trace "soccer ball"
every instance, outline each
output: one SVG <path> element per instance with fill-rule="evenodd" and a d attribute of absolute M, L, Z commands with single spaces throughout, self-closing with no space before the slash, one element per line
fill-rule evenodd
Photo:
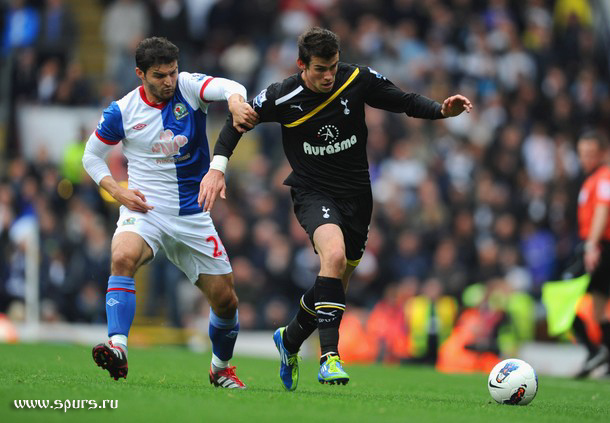
<path fill-rule="evenodd" d="M 533 400 L 537 393 L 538 387 L 538 381 L 537 376 L 533 368 L 527 363 L 518 359 L 511 358 L 500 362 L 492 370 L 488 379 L 488 388 L 490 393 L 494 400 L 501 404 L 518 405 L 527 405 Z"/>

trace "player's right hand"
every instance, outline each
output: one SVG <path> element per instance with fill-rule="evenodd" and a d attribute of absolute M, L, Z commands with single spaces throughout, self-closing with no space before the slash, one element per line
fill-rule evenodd
<path fill-rule="evenodd" d="M 199 207 L 204 206 L 204 211 L 209 212 L 212 208 L 219 193 L 222 199 L 226 199 L 226 187 L 224 173 L 216 169 L 210 169 L 203 178 L 200 184 L 200 189 L 198 197 L 198 203 Z"/>
<path fill-rule="evenodd" d="M 137 189 L 133 190 L 125 188 L 121 188 L 115 195 L 115 199 L 130 210 L 133 211 L 145 213 L 154 208 L 154 207 L 147 204 L 145 196 Z"/>
<path fill-rule="evenodd" d="M 590 246 L 585 246 L 584 261 L 585 266 L 585 270 L 589 273 L 593 273 L 593 272 L 598 266 L 600 262 L 601 256 L 601 251 L 599 245 L 592 245 Z"/>
<path fill-rule="evenodd" d="M 259 116 L 254 110 L 248 103 L 244 102 L 233 106 L 230 110 L 232 114 L 233 120 L 233 125 L 236 130 L 242 134 L 251 129 L 257 124 L 259 123 Z"/>

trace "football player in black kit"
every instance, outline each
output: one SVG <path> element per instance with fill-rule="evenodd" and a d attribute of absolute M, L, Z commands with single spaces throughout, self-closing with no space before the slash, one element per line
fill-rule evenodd
<path fill-rule="evenodd" d="M 321 351 L 319 383 L 346 384 L 350 378 L 343 368 L 338 349 L 339 327 L 344 310 L 348 281 L 363 254 L 367 239 L 372 210 L 372 196 L 366 151 L 367 129 L 365 122 L 365 105 L 419 118 L 434 119 L 455 116 L 472 108 L 470 101 L 462 95 L 450 96 L 442 104 L 417 94 L 404 92 L 372 68 L 339 62 L 339 39 L 332 31 L 316 27 L 302 34 L 298 41 L 299 56 L 297 62 L 300 72 L 279 83 L 273 83 L 250 102 L 262 122 L 279 122 L 282 126 L 283 148 L 293 171 L 284 183 L 290 186 L 296 217 L 308 234 L 320 259 L 320 271 L 312 287 L 301 297 L 299 311 L 289 324 L 274 331 L 274 341 L 281 356 L 280 377 L 286 390 L 296 390 L 299 374 L 297 354 L 302 343 L 318 327 Z M 210 169 L 201 183 L 198 202 L 210 211 L 218 194 L 225 199 L 224 173 L 228 160 L 241 136 L 228 119 L 219 136 Z"/>

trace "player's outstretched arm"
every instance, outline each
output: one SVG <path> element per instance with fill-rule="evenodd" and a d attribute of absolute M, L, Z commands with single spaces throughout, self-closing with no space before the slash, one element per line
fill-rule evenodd
<path fill-rule="evenodd" d="M 240 94 L 232 94 L 228 100 L 228 107 L 233 119 L 233 127 L 240 133 L 244 133 L 248 130 L 253 128 L 259 121 L 259 116 Z"/>
<path fill-rule="evenodd" d="M 219 194 L 222 199 L 226 199 L 226 188 L 224 175 L 229 160 L 242 135 L 233 125 L 233 117 L 229 115 L 220 133 L 214 149 L 214 154 L 213 159 L 210 164 L 210 168 L 200 183 L 200 189 L 198 197 L 198 206 L 204 207 L 204 211 L 210 211 L 212 208 Z"/>
<path fill-rule="evenodd" d="M 451 96 L 444 100 L 441 108 L 441 112 L 444 117 L 452 117 L 457 116 L 465 110 L 468 114 L 472 109 L 472 105 L 469 99 L 464 96 L 458 94 Z"/>
<path fill-rule="evenodd" d="M 246 103 L 247 93 L 246 88 L 237 82 L 229 79 L 221 78 L 211 78 L 203 85 L 204 89 L 203 94 L 200 94 L 203 101 L 212 101 L 227 100 L 229 110 L 233 117 L 233 125 L 238 132 L 243 133 L 252 128 L 258 123 L 258 115 L 250 105 Z"/>

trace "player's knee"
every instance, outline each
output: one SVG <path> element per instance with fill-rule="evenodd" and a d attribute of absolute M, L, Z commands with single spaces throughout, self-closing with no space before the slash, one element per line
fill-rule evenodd
<path fill-rule="evenodd" d="M 137 259 L 134 255 L 127 252 L 123 250 L 114 250 L 112 253 L 112 259 L 111 270 L 114 275 L 128 276 L 132 276 L 136 271 Z"/>
<path fill-rule="evenodd" d="M 218 316 L 228 318 L 234 316 L 236 311 L 238 307 L 238 299 L 236 294 L 234 290 L 230 290 L 217 297 L 212 305 L 213 310 Z"/>
<path fill-rule="evenodd" d="M 331 250 L 325 254 L 324 259 L 326 267 L 330 268 L 339 274 L 343 274 L 346 269 L 347 261 L 344 250 L 340 248 L 336 248 Z"/>

